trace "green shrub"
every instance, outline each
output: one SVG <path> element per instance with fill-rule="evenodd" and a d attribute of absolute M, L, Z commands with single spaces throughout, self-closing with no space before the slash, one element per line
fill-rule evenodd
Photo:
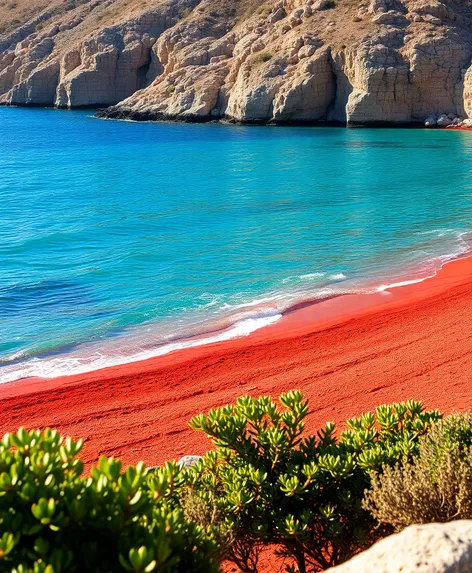
<path fill-rule="evenodd" d="M 54 430 L 28 432 L 21 428 L 16 435 L 5 434 L 0 447 L 0 570 L 15 573 L 99 573 L 124 571 L 145 572 L 157 571 L 167 573 L 216 572 L 214 531 L 211 526 L 204 528 L 186 519 L 176 495 L 182 485 L 184 475 L 174 463 L 149 473 L 142 463 L 123 472 L 119 461 L 102 457 L 89 477 L 82 476 L 83 464 L 76 456 L 81 451 L 82 443 L 63 438 Z"/>
<path fill-rule="evenodd" d="M 294 559 L 298 572 L 318 571 L 340 563 L 391 529 L 387 527 L 375 529 L 376 524 L 369 512 L 362 507 L 363 493 L 370 483 L 370 472 L 397 461 L 418 454 L 418 440 L 440 416 L 438 412 L 425 412 L 421 404 L 413 401 L 376 408 L 376 414 L 369 413 L 347 422 L 348 430 L 337 436 L 335 425 L 329 422 L 315 437 L 303 437 L 304 420 L 308 413 L 308 403 L 299 392 L 290 392 L 279 397 L 283 410 L 269 397 L 238 399 L 235 405 L 226 406 L 195 417 L 190 424 L 192 428 L 202 431 L 213 440 L 215 451 L 207 454 L 188 474 L 188 483 L 194 495 L 198 497 L 210 508 L 215 507 L 220 514 L 221 526 L 230 531 L 234 540 L 230 549 L 230 559 L 244 571 L 256 571 L 259 552 L 263 545 L 273 545 L 282 556 Z"/>
<path fill-rule="evenodd" d="M 317 571 L 340 563 L 388 533 L 407 524 L 403 516 L 430 521 L 472 516 L 472 420 L 470 416 L 452 416 L 441 422 L 438 411 L 425 412 L 421 403 L 412 401 L 385 406 L 347 421 L 347 430 L 338 434 L 330 422 L 314 436 L 304 436 L 304 421 L 308 413 L 308 403 L 299 391 L 281 395 L 282 408 L 269 397 L 242 397 L 234 404 L 194 417 L 190 426 L 207 434 L 216 446 L 196 466 L 182 471 L 174 462 L 150 471 L 141 464 L 123 471 L 119 460 L 101 458 L 88 477 L 83 475 L 83 464 L 77 457 L 82 445 L 51 430 L 6 434 L 0 444 L 0 571 L 15 573 L 149 572 L 176 573 L 218 572 L 218 564 L 226 554 L 243 572 L 256 571 L 260 549 L 269 546 L 292 563 L 286 571 Z"/>
<path fill-rule="evenodd" d="M 427 436 L 420 441 L 420 450 L 430 459 L 433 466 L 439 462 L 446 452 L 455 451 L 461 456 L 468 456 L 472 443 L 472 416 L 469 412 L 465 414 L 455 414 L 447 416 L 445 419 L 433 425 Z"/>
<path fill-rule="evenodd" d="M 272 59 L 273 55 L 271 53 L 267 52 L 263 52 L 259 53 L 255 56 L 254 61 L 257 63 L 265 63 Z"/>
<path fill-rule="evenodd" d="M 434 425 L 431 431 L 420 440 L 419 456 L 410 461 L 404 461 L 393 467 L 387 467 L 382 474 L 373 477 L 370 490 L 366 493 L 365 506 L 380 523 L 393 525 L 397 531 L 416 523 L 445 522 L 458 519 L 472 519 L 472 416 L 467 414 L 450 416 Z"/>

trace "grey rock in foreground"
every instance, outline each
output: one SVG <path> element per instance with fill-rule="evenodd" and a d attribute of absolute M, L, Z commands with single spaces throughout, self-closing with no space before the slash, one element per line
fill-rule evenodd
<path fill-rule="evenodd" d="M 358 555 L 342 565 L 328 570 L 334 573 L 472 573 L 472 520 L 464 520 L 443 524 L 437 524 L 417 525 L 409 527 L 403 531 L 378 542 L 371 548 Z"/>
<path fill-rule="evenodd" d="M 187 456 L 183 456 L 178 462 L 178 466 L 179 465 L 181 469 L 190 467 L 198 463 L 198 462 L 202 457 L 203 456 L 191 455 L 185 455 Z"/>

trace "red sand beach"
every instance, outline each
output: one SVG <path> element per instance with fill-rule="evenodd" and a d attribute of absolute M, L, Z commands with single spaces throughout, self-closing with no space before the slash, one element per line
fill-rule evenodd
<path fill-rule="evenodd" d="M 434 278 L 370 295 L 347 295 L 298 310 L 282 318 L 277 324 L 258 331 L 249 337 L 181 351 L 154 359 L 85 374 L 48 380 L 25 380 L 0 386 L 0 434 L 15 430 L 22 425 L 28 428 L 51 426 L 72 437 L 85 437 L 84 458 L 89 464 L 103 454 L 122 458 L 126 464 L 142 460 L 151 466 L 187 454 L 203 453 L 210 445 L 205 437 L 188 429 L 187 422 L 195 414 L 232 401 L 242 394 L 277 394 L 292 389 L 301 389 L 310 399 L 309 430 L 314 430 L 329 420 L 340 421 L 383 403 L 414 398 L 423 400 L 429 408 L 439 408 L 445 412 L 472 409 L 472 261 L 470 257 L 448 263 Z"/>

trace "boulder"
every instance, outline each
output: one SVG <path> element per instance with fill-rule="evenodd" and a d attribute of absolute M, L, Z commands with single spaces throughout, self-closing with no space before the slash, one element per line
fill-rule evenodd
<path fill-rule="evenodd" d="M 202 459 L 202 456 L 194 455 L 186 455 L 179 459 L 178 464 L 181 469 L 186 468 L 188 468 L 198 463 L 199 460 Z"/>
<path fill-rule="evenodd" d="M 378 542 L 374 546 L 341 565 L 327 570 L 333 573 L 472 573 L 472 519 L 441 524 L 414 525 L 407 528 L 403 532 L 391 536 Z"/>
<path fill-rule="evenodd" d="M 437 124 L 440 127 L 446 127 L 450 125 L 451 125 L 452 121 L 446 114 L 442 114 L 438 117 Z"/>
<path fill-rule="evenodd" d="M 328 9 L 333 6 L 332 5 L 332 1 L 331 3 L 330 0 L 319 0 L 313 4 L 312 9 L 320 11 Z"/>
<path fill-rule="evenodd" d="M 432 115 L 429 115 L 424 122 L 425 127 L 433 127 L 437 125 L 436 117 Z"/>
<path fill-rule="evenodd" d="M 408 24 L 408 20 L 400 13 L 393 11 L 385 12 L 380 13 L 372 18 L 372 21 L 377 24 L 387 25 L 395 27 L 400 27 L 404 26 Z"/>

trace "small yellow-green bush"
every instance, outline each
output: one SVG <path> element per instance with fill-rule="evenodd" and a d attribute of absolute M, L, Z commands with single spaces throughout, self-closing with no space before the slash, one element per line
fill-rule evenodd
<path fill-rule="evenodd" d="M 262 53 L 258 53 L 254 58 L 254 61 L 257 63 L 265 63 L 272 59 L 273 55 L 271 53 L 267 52 L 260 52 Z"/>
<path fill-rule="evenodd" d="M 472 416 L 466 414 L 450 416 L 435 425 L 429 433 L 420 440 L 418 456 L 411 460 L 404 460 L 393 467 L 385 467 L 383 473 L 373 476 L 371 488 L 366 494 L 365 508 L 371 512 L 380 523 L 393 525 L 397 531 L 415 523 L 446 522 L 458 519 L 472 519 Z"/>

